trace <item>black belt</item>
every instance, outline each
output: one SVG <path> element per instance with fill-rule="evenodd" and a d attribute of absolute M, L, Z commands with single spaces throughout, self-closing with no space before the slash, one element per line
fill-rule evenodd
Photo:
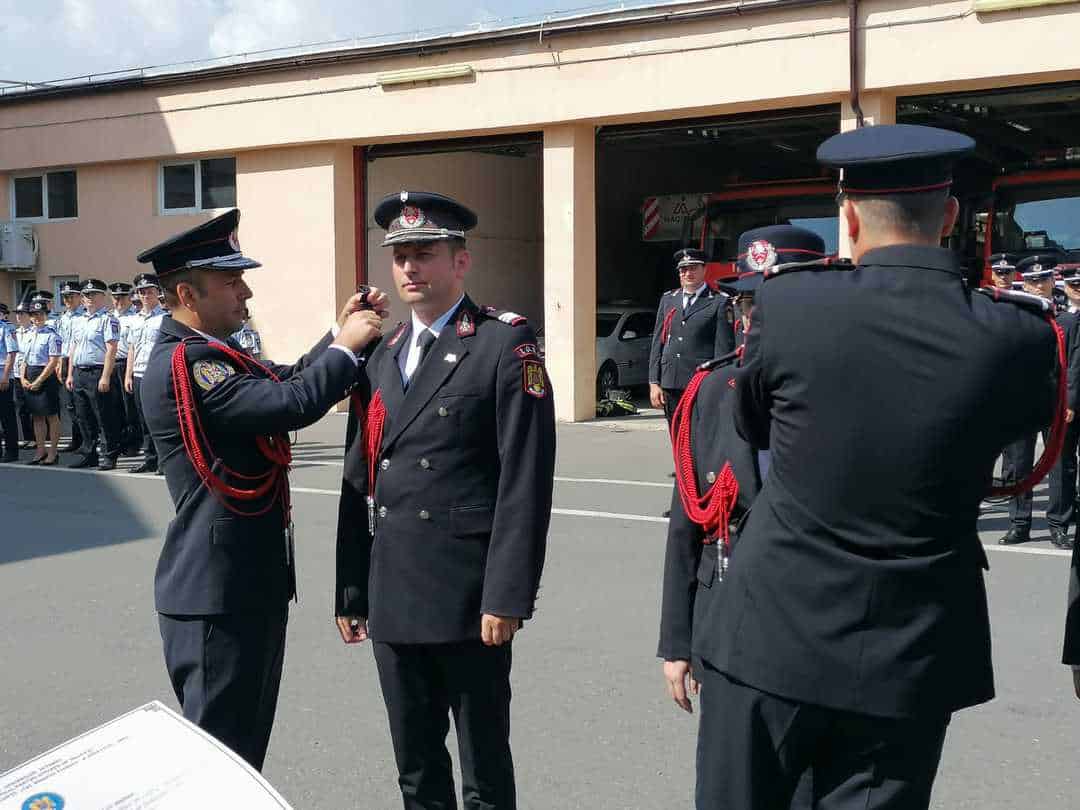
<path fill-rule="evenodd" d="M 75 367 L 81 371 L 91 371 L 102 370 L 104 367 L 103 363 L 102 365 L 79 365 Z"/>

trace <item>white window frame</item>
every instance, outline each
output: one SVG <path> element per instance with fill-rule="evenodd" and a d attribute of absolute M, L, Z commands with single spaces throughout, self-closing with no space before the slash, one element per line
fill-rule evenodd
<path fill-rule="evenodd" d="M 202 201 L 201 164 L 203 160 L 213 160 L 225 158 L 236 160 L 235 155 L 225 154 L 221 155 L 213 155 L 202 158 L 181 159 L 161 162 L 158 167 L 157 178 L 158 191 L 157 198 L 157 206 L 159 215 L 165 216 L 193 214 L 205 212 L 224 212 L 232 208 L 202 208 Z M 164 170 L 168 167 L 190 165 L 194 165 L 195 193 L 195 207 L 181 208 L 166 208 L 164 204 Z M 236 176 L 234 172 L 234 189 L 236 181 Z"/>
<path fill-rule="evenodd" d="M 21 278 L 12 279 L 12 304 L 11 309 L 13 314 L 15 306 L 22 302 L 25 292 L 20 296 L 20 286 L 30 283 L 29 291 L 36 289 L 36 277 L 30 278 Z"/>
<path fill-rule="evenodd" d="M 72 172 L 76 179 L 76 211 L 80 210 L 78 172 L 75 167 L 56 167 L 48 169 L 18 172 L 11 175 L 9 186 L 9 199 L 12 221 L 35 224 L 74 221 L 78 219 L 78 214 L 74 217 L 64 217 L 50 218 L 48 214 L 48 193 L 46 175 L 54 173 Z M 39 217 L 16 217 L 16 195 L 15 190 L 16 180 L 30 177 L 38 177 L 42 196 L 42 209 L 43 215 Z"/>

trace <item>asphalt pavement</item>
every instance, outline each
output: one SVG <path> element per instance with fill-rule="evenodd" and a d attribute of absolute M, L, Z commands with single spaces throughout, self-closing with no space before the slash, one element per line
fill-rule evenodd
<path fill-rule="evenodd" d="M 659 516 L 671 500 L 670 457 L 662 419 L 646 416 L 559 427 L 555 510 L 537 615 L 514 641 L 513 741 L 521 810 L 651 810 L 692 807 L 695 719 L 679 711 L 667 696 L 655 653 L 666 520 Z M 0 465 L 0 589 L 6 628 L 0 639 L 0 772 L 152 698 L 177 706 L 164 669 L 152 593 L 153 570 L 171 508 L 162 477 L 126 473 L 136 460 L 124 459 L 115 473 Z M 343 807 L 383 810 L 400 807 L 389 734 L 369 646 L 343 646 L 332 621 L 333 554 L 344 418 L 334 413 L 298 437 L 293 475 L 300 600 L 291 612 L 284 680 L 265 775 L 296 808 Z M 1045 486 L 1037 494 L 1034 540 L 1006 551 L 994 544 L 1008 526 L 1002 505 L 987 505 L 981 523 L 992 566 L 988 576 L 998 697 L 992 703 L 954 715 L 934 795 L 934 808 L 1074 808 L 1080 805 L 1074 774 L 1080 707 L 1060 658 L 1069 556 L 1045 542 Z"/>

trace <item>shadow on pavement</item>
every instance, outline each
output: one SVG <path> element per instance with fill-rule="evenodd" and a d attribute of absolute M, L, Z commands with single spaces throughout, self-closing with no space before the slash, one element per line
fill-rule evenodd
<path fill-rule="evenodd" d="M 140 509 L 135 502 L 141 490 L 124 491 L 119 479 L 109 475 L 67 474 L 57 471 L 20 470 L 16 467 L 0 467 L 0 514 L 3 527 L 0 533 L 0 564 L 4 564 L 161 536 L 173 512 L 155 516 L 148 508 L 155 499 L 160 501 L 160 494 L 149 500 L 146 509 Z"/>

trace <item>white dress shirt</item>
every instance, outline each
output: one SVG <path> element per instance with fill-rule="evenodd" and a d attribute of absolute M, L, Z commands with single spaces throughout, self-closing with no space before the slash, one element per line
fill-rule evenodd
<path fill-rule="evenodd" d="M 413 311 L 412 316 L 412 330 L 408 352 L 402 352 L 399 356 L 399 368 L 401 372 L 403 384 L 407 384 L 420 362 L 420 348 L 419 339 L 425 331 L 431 332 L 437 339 L 441 331 L 447 324 L 464 299 L 464 294 L 453 306 L 429 326 L 423 324 Z"/>
<path fill-rule="evenodd" d="M 690 293 L 683 291 L 683 310 L 685 311 L 697 298 L 705 289 L 707 285 L 703 282 L 696 290 Z"/>

